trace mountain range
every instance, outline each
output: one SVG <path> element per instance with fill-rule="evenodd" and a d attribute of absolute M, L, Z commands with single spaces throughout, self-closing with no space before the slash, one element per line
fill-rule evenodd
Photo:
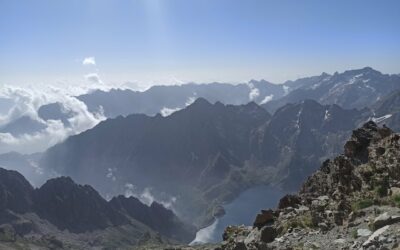
<path fill-rule="evenodd" d="M 277 186 L 284 192 L 296 192 L 305 180 L 327 159 L 343 153 L 343 147 L 351 136 L 353 130 L 368 121 L 389 126 L 395 131 L 400 131 L 400 75 L 384 75 L 370 67 L 361 69 L 304 78 L 278 85 L 262 80 L 235 85 L 215 83 L 207 84 L 187 84 L 180 86 L 156 86 L 142 92 L 116 89 L 105 91 L 99 90 L 76 97 L 90 112 L 107 118 L 92 128 L 72 136 L 40 153 L 24 154 L 13 152 L 0 155 L 0 167 L 15 169 L 27 177 L 31 183 L 18 173 L 1 169 L 0 174 L 1 225 L 0 236 L 15 242 L 34 233 L 33 241 L 25 242 L 27 246 L 69 244 L 73 247 L 79 246 L 84 238 L 89 242 L 85 247 L 108 245 L 112 248 L 118 246 L 117 241 L 138 246 L 144 242 L 157 243 L 191 242 L 195 231 L 210 224 L 225 213 L 223 208 L 246 190 L 261 185 Z M 46 128 L 46 123 L 57 120 L 69 129 L 77 113 L 65 107 L 61 101 L 38 107 L 37 118 L 24 116 L 0 127 L 0 133 L 8 133 L 14 136 L 35 135 Z M 62 238 L 61 243 L 49 237 L 49 231 L 56 231 L 55 235 Z M 372 133 L 367 124 L 358 134 Z"/>
<path fill-rule="evenodd" d="M 221 83 L 214 83 L 202 84 L 190 83 L 181 85 L 165 86 L 154 86 L 144 91 L 135 91 L 128 89 L 112 89 L 108 91 L 96 90 L 75 97 L 80 101 L 84 103 L 89 111 L 95 115 L 101 114 L 108 118 L 114 118 L 120 115 L 125 116 L 132 114 L 141 114 L 154 115 L 159 113 L 165 116 L 186 107 L 198 98 L 204 98 L 213 103 L 218 101 L 227 104 L 241 105 L 252 101 L 266 108 L 271 114 L 288 103 L 295 103 L 308 99 L 315 100 L 322 104 L 336 104 L 346 109 L 371 107 L 374 103 L 378 102 L 394 91 L 400 89 L 400 76 L 395 74 L 390 75 L 384 74 L 369 67 L 360 69 L 349 70 L 331 75 L 326 73 L 316 76 L 308 77 L 276 84 L 263 80 L 252 80 L 246 83 L 237 84 Z M 44 121 L 57 120 L 62 122 L 66 128 L 70 127 L 72 118 L 79 114 L 63 105 L 62 101 L 43 105 L 36 110 L 38 117 L 32 117 L 28 115 L 23 115 L 0 126 L 0 133 L 9 133 L 15 136 L 26 134 L 34 134 L 44 130 L 47 126 Z"/>
<path fill-rule="evenodd" d="M 203 98 L 199 98 L 189 106 L 166 117 L 160 115 L 152 116 L 137 114 L 105 120 L 92 129 L 70 138 L 46 151 L 41 158 L 39 166 L 46 172 L 52 172 L 73 177 L 79 183 L 90 183 L 105 196 L 111 196 L 123 192 L 127 184 L 132 183 L 140 190 L 151 188 L 157 196 L 169 195 L 177 198 L 175 205 L 181 217 L 196 223 L 199 227 L 212 219 L 215 209 L 234 198 L 245 189 L 260 184 L 278 184 L 287 190 L 295 190 L 306 177 L 316 169 L 323 160 L 338 153 L 353 129 L 365 119 L 364 113 L 355 109 L 345 110 L 336 105 L 322 105 L 312 100 L 307 100 L 297 104 L 289 104 L 279 110 L 272 116 L 264 109 L 252 102 L 245 105 L 225 105 L 219 102 L 212 104 Z"/>

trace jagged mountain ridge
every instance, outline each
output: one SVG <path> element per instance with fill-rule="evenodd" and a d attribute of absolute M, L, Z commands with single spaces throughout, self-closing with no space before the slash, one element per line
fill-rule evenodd
<path fill-rule="evenodd" d="M 255 103 L 240 106 L 224 105 L 218 102 L 214 104 L 200 98 L 186 108 L 167 117 L 157 116 L 134 115 L 104 121 L 94 128 L 83 133 L 69 138 L 63 143 L 55 146 L 47 151 L 41 161 L 41 167 L 74 177 L 80 183 L 90 183 L 104 194 L 111 191 L 121 194 L 126 183 L 132 183 L 141 188 L 151 187 L 174 196 L 179 196 L 176 206 L 180 209 L 181 215 L 192 221 L 205 211 L 209 217 L 213 212 L 208 210 L 224 201 L 228 201 L 247 188 L 259 184 L 281 183 L 288 189 L 293 189 L 320 164 L 323 159 L 337 153 L 362 115 L 358 110 L 344 110 L 337 106 L 323 106 L 312 100 L 289 105 L 279 111 L 272 117 L 263 109 Z M 110 171 L 114 179 L 109 178 Z M 205 222 L 197 221 L 201 226 Z"/>
<path fill-rule="evenodd" d="M 281 84 L 276 84 L 263 80 L 252 80 L 245 84 L 234 84 L 220 83 L 198 84 L 192 83 L 176 86 L 155 86 L 143 92 L 117 89 L 106 91 L 99 90 L 76 97 L 87 105 L 89 110 L 94 113 L 102 110 L 106 116 L 111 118 L 121 115 L 127 115 L 135 113 L 154 115 L 160 112 L 164 108 L 175 110 L 183 108 L 194 99 L 204 98 L 213 103 L 219 101 L 225 104 L 239 105 L 253 101 L 267 108 L 271 113 L 288 103 L 296 103 L 303 100 L 312 99 L 324 104 L 336 104 L 347 109 L 368 107 L 371 103 L 379 100 L 393 91 L 400 89 L 400 76 L 384 74 L 369 67 L 359 69 L 349 70 L 331 75 L 324 72 L 320 75 L 302 78 L 292 81 L 287 81 Z"/>
<path fill-rule="evenodd" d="M 68 177 L 60 177 L 48 180 L 45 184 L 38 189 L 34 189 L 22 175 L 15 171 L 0 168 L 0 234 L 2 241 L 14 243 L 27 241 L 33 244 L 37 244 L 46 237 L 55 237 L 62 243 L 68 243 L 68 238 L 64 238 L 57 232 L 67 231 L 75 245 L 83 248 L 88 247 L 86 242 L 79 242 L 85 237 L 95 240 L 91 235 L 94 231 L 106 235 L 123 229 L 126 233 L 121 233 L 119 238 L 132 237 L 128 242 L 121 242 L 120 246 L 129 247 L 139 243 L 140 238 L 144 235 L 148 234 L 149 239 L 159 233 L 163 238 L 183 242 L 190 242 L 194 236 L 194 228 L 181 222 L 172 211 L 155 202 L 148 206 L 142 203 L 137 198 L 121 196 L 115 197 L 109 202 L 104 199 L 90 185 L 79 185 L 75 183 Z M 92 244 L 97 245 L 107 244 L 93 241 Z"/>
<path fill-rule="evenodd" d="M 232 104 L 236 105 L 245 104 L 252 101 L 264 106 L 269 112 L 273 113 L 279 108 L 289 103 L 295 103 L 308 99 L 312 99 L 324 104 L 337 104 L 346 109 L 370 107 L 371 102 L 379 101 L 393 91 L 400 89 L 400 76 L 383 74 L 369 67 L 361 69 L 350 70 L 332 75 L 324 73 L 318 76 L 313 76 L 290 81 L 280 84 L 276 84 L 263 80 L 258 81 L 252 80 L 247 83 L 236 84 L 220 83 L 198 84 L 192 83 L 169 86 L 154 86 L 145 91 L 135 91 L 128 89 L 112 89 L 108 91 L 97 90 L 75 97 L 86 105 L 89 111 L 96 115 L 102 114 L 108 118 L 114 118 L 120 115 L 141 114 L 154 115 L 158 113 L 165 115 L 186 107 L 196 99 L 202 97 L 213 103 L 219 101 L 225 104 Z M 72 117 L 74 113 L 64 108 L 62 103 L 49 103 L 38 108 L 38 117 L 44 121 L 51 119 L 61 121 L 65 127 L 69 127 L 70 123 L 68 119 Z M 19 124 L 26 124 L 22 121 L 27 117 L 23 117 L 14 121 L 10 121 L 11 127 L 4 123 L 2 132 L 11 132 L 15 135 L 32 134 L 42 131 L 45 127 L 41 121 L 32 121 L 30 127 L 22 126 L 17 132 L 12 129 Z"/>
<path fill-rule="evenodd" d="M 248 84 L 238 84 L 236 85 L 224 83 L 220 83 L 198 84 L 190 83 L 177 86 L 154 86 L 147 90 L 142 92 L 129 90 L 113 89 L 107 92 L 99 90 L 84 95 L 78 96 L 78 99 L 84 102 L 88 107 L 89 111 L 96 112 L 103 110 L 106 117 L 116 117 L 119 115 L 128 115 L 138 113 L 153 115 L 160 113 L 163 108 L 174 109 L 179 109 L 183 108 L 198 98 L 204 98 L 213 103 L 219 101 L 225 104 L 234 104 L 236 105 L 245 104 L 251 101 L 260 102 L 267 96 L 271 96 L 271 99 L 278 98 L 284 95 L 284 90 L 282 86 L 271 83 L 264 80 L 260 81 L 251 80 Z"/>
<path fill-rule="evenodd" d="M 296 103 L 305 99 L 312 99 L 317 101 L 322 104 L 336 104 L 344 108 L 349 109 L 356 108 L 360 109 L 371 106 L 374 102 L 378 101 L 396 90 L 400 89 L 400 77 L 397 75 L 392 75 L 384 74 L 369 67 L 365 68 L 345 71 L 342 73 L 337 73 L 330 75 L 325 73 L 318 77 L 313 77 L 301 79 L 291 82 L 286 83 L 291 91 L 286 96 L 263 105 L 269 112 L 273 112 L 288 103 Z"/>

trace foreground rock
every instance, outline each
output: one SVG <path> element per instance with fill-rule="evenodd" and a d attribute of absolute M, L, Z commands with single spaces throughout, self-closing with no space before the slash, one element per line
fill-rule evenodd
<path fill-rule="evenodd" d="M 354 131 L 352 137 L 345 145 L 344 154 L 323 163 L 322 167 L 305 182 L 297 195 L 289 195 L 282 198 L 277 209 L 273 211 L 264 211 L 256 217 L 254 227 L 234 226 L 229 227 L 225 230 L 224 239 L 220 249 L 394 249 L 399 248 L 400 240 L 400 197 L 397 191 L 400 186 L 400 136 L 392 132 L 388 127 L 378 127 L 374 122 L 368 122 L 362 127 Z"/>

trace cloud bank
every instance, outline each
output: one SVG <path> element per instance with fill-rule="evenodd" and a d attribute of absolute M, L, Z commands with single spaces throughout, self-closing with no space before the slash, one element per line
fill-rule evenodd
<path fill-rule="evenodd" d="M 106 118 L 101 114 L 94 114 L 89 112 L 85 104 L 73 96 L 66 93 L 61 89 L 52 87 L 44 89 L 27 88 L 4 86 L 0 88 L 0 96 L 12 100 L 14 104 L 6 113 L 0 116 L 0 129 L 9 123 L 17 120 L 22 117 L 27 117 L 36 122 L 44 125 L 45 129 L 31 133 L 24 133 L 17 135 L 5 132 L 0 134 L 0 153 L 4 153 L 12 151 L 23 153 L 31 153 L 40 152 L 55 144 L 60 142 L 69 136 L 82 132 L 96 125 Z M 62 110 L 71 115 L 67 118 L 69 125 L 67 126 L 60 120 L 44 120 L 39 117 L 38 110 L 42 105 L 57 102 L 62 105 Z"/>

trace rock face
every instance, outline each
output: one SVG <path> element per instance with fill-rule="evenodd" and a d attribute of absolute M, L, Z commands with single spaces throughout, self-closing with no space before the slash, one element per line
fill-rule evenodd
<path fill-rule="evenodd" d="M 105 196 L 123 192 L 126 183 L 133 183 L 138 187 L 144 189 L 150 186 L 160 195 L 164 192 L 174 196 L 180 196 L 176 204 L 181 215 L 192 222 L 194 217 L 196 225 L 203 225 L 200 217 L 206 212 L 210 218 L 215 208 L 222 202 L 231 200 L 244 189 L 261 183 L 282 182 L 287 189 L 293 190 L 320 165 L 322 159 L 334 155 L 341 150 L 344 142 L 361 117 L 361 112 L 356 110 L 344 110 L 335 105 L 323 106 L 314 101 L 307 100 L 300 103 L 287 105 L 276 112 L 273 117 L 255 103 L 237 106 L 223 104 L 219 102 L 212 104 L 200 97 L 190 106 L 167 117 L 157 116 L 134 115 L 104 121 L 94 128 L 83 133 L 69 138 L 64 142 L 49 149 L 43 156 L 40 166 L 74 178 L 81 183 L 90 183 Z"/>
<path fill-rule="evenodd" d="M 233 249 L 241 241 L 239 235 L 245 238 L 249 235 L 258 235 L 257 232 L 268 232 L 265 237 L 254 237 L 251 241 L 247 240 L 244 249 L 261 249 L 253 247 L 262 245 L 266 249 L 320 248 L 331 249 L 367 248 L 373 246 L 377 249 L 392 249 L 399 246 L 400 238 L 399 232 L 400 228 L 400 195 L 391 192 L 400 185 L 400 136 L 386 127 L 378 127 L 374 122 L 369 122 L 353 132 L 351 139 L 345 145 L 345 153 L 331 160 L 324 162 L 319 170 L 308 178 L 297 195 L 288 195 L 282 198 L 277 209 L 269 212 L 271 219 L 260 220 L 262 214 L 256 217 L 254 228 L 232 227 L 226 229 L 221 249 Z"/>
<path fill-rule="evenodd" d="M 157 237 L 182 242 L 189 242 L 195 237 L 195 229 L 181 222 L 172 211 L 157 203 L 153 203 L 149 206 L 145 205 L 135 198 L 117 197 L 108 202 L 104 199 L 91 186 L 75 184 L 70 177 L 61 177 L 48 180 L 44 185 L 37 189 L 33 188 L 22 175 L 17 172 L 0 168 L 0 248 L 4 247 L 1 242 L 5 241 L 16 242 L 22 241 L 33 245 L 27 248 L 33 247 L 43 241 L 43 237 L 54 236 L 61 245 L 65 242 L 86 245 L 87 241 L 95 240 L 90 244 L 99 245 L 110 244 L 109 240 L 131 238 L 128 242 L 122 242 L 126 247 L 138 244 L 141 240 L 141 234 L 148 234 L 147 241 L 159 234 Z M 101 234 L 103 238 L 103 242 L 95 241 Z M 35 237 L 29 237 L 32 233 Z"/>

